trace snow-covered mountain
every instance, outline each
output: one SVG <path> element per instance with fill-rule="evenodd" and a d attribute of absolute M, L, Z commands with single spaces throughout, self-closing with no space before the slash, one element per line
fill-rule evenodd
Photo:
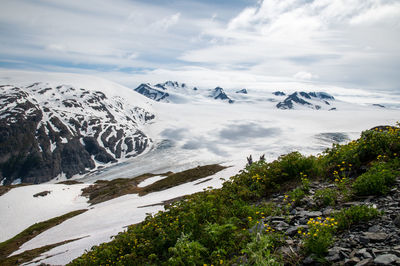
<path fill-rule="evenodd" d="M 324 92 L 311 92 L 307 93 L 307 92 L 302 91 L 300 92 L 295 92 L 289 95 L 282 101 L 275 106 L 280 109 L 296 109 L 300 107 L 305 107 L 317 110 L 336 110 L 336 108 L 331 105 L 335 98 L 329 94 Z M 287 96 L 282 92 L 278 91 L 273 93 L 275 96 Z"/>
<path fill-rule="evenodd" d="M 231 104 L 236 103 L 251 103 L 263 101 L 272 103 L 279 102 L 270 108 L 287 109 L 309 108 L 317 110 L 336 110 L 337 108 L 331 104 L 335 102 L 335 98 L 326 92 L 311 92 L 297 91 L 290 94 L 280 91 L 275 91 L 267 98 L 266 98 L 258 93 L 252 95 L 247 89 L 235 90 L 229 90 L 229 92 L 218 86 L 213 89 L 200 89 L 188 86 L 184 83 L 180 83 L 175 81 L 167 81 L 167 82 L 154 85 L 148 83 L 139 85 L 135 90 L 137 92 L 157 102 L 186 103 L 194 101 L 206 101 L 210 98 L 222 102 L 226 102 Z"/>
<path fill-rule="evenodd" d="M 5 184 L 13 183 L 17 178 L 26 183 L 41 183 L 60 175 L 69 178 L 76 174 L 82 174 L 108 163 L 135 156 L 144 152 L 152 146 L 152 140 L 145 133 L 145 124 L 155 117 L 149 105 L 145 104 L 146 99 L 128 89 L 110 82 L 94 80 L 88 88 L 78 85 L 90 82 L 90 78 L 85 77 L 85 82 L 75 81 L 75 85 L 61 82 L 39 82 L 24 84 L 14 84 L 12 80 L 2 80 L 0 87 L 0 179 Z M 112 90 L 118 90 L 121 96 L 116 95 Z"/>
<path fill-rule="evenodd" d="M 231 104 L 232 103 L 234 103 L 234 99 L 233 101 L 225 92 L 224 89 L 220 87 L 217 87 L 211 91 L 210 97 L 217 100 L 220 99 L 218 100 L 226 101 Z"/>
<path fill-rule="evenodd" d="M 202 100 L 206 100 L 210 98 L 224 102 L 232 103 L 234 102 L 226 93 L 223 88 L 217 86 L 213 89 L 198 89 L 197 87 L 193 87 L 189 86 L 184 83 L 180 83 L 176 81 L 168 81 L 164 83 L 160 83 L 153 85 L 146 83 L 141 84 L 134 90 L 139 93 L 146 97 L 158 102 L 185 103 L 193 101 Z"/>

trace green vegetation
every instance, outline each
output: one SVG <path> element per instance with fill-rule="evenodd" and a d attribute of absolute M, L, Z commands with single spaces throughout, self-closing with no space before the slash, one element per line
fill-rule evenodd
<path fill-rule="evenodd" d="M 281 265 L 279 257 L 275 254 L 271 254 L 278 246 L 283 245 L 281 241 L 282 237 L 276 234 L 272 234 L 262 235 L 259 234 L 253 237 L 252 241 L 248 243 L 246 248 L 241 252 L 247 254 L 248 258 L 247 263 L 251 265 L 273 266 L 277 266 Z M 219 264 L 223 264 L 222 260 L 221 263 Z"/>
<path fill-rule="evenodd" d="M 317 205 L 319 207 L 334 206 L 336 203 L 338 196 L 338 191 L 334 189 L 328 188 L 324 188 L 326 189 L 321 189 L 316 191 L 313 197 L 315 202 Z"/>
<path fill-rule="evenodd" d="M 398 157 L 400 153 L 400 132 L 398 127 L 380 127 L 363 132 L 360 138 L 345 145 L 336 144 L 319 156 L 304 156 L 297 152 L 287 154 L 270 163 L 261 160 L 250 165 L 224 183 L 222 189 L 211 189 L 188 196 L 167 206 L 165 211 L 147 217 L 142 223 L 130 226 L 126 231 L 120 233 L 109 243 L 104 243 L 92 249 L 73 261 L 70 265 L 128 265 L 133 263 L 137 265 L 168 265 L 227 264 L 276 265 L 287 263 L 278 251 L 280 246 L 285 245 L 285 231 L 280 232 L 267 223 L 268 217 L 277 215 L 284 216 L 296 205 L 306 204 L 303 197 L 309 197 L 310 182 L 317 181 L 328 182 L 332 184 L 329 189 L 320 190 L 313 197 L 320 206 L 336 206 L 337 210 L 333 217 L 319 217 L 309 221 L 308 229 L 300 231 L 298 235 L 303 247 L 303 257 L 312 254 L 321 259 L 334 240 L 336 232 L 376 217 L 380 214 L 379 210 L 364 206 L 355 206 L 342 210 L 343 203 L 356 198 L 364 188 L 383 172 L 392 173 L 382 179 L 386 180 L 382 186 L 385 193 L 390 190 L 393 178 L 399 168 Z M 287 193 L 278 205 L 272 201 L 274 193 Z M 156 183 L 150 191 L 156 191 L 160 187 L 167 187 L 168 184 Z"/>
<path fill-rule="evenodd" d="M 399 165 L 399 160 L 395 160 L 394 162 L 390 163 L 382 162 L 374 163 L 370 169 L 365 173 L 359 176 L 353 184 L 352 187 L 355 193 L 359 195 L 381 195 L 385 194 L 389 191 L 391 186 L 394 185 L 397 176 L 399 176 L 400 172 L 395 169 L 394 165 Z"/>
<path fill-rule="evenodd" d="M 4 242 L 0 242 L 0 265 L 5 265 L 5 261 L 7 257 L 15 251 L 26 242 L 30 240 L 38 235 L 43 232 L 63 222 L 68 219 L 69 219 L 88 210 L 84 209 L 75 211 L 50 219 L 46 221 L 37 223 L 29 227 L 14 237 Z"/>
<path fill-rule="evenodd" d="M 298 232 L 300 236 L 304 239 L 304 244 L 306 254 L 313 254 L 318 257 L 322 257 L 327 251 L 329 247 L 333 242 L 333 234 L 338 222 L 336 222 L 334 218 L 327 217 L 324 219 L 320 217 L 316 217 L 318 219 L 310 218 L 307 224 L 309 226 L 308 230 L 304 231 L 299 230 Z"/>
<path fill-rule="evenodd" d="M 349 229 L 352 225 L 361 223 L 362 222 L 366 222 L 370 220 L 379 216 L 380 212 L 376 209 L 375 208 L 363 205 L 358 205 L 360 206 L 353 206 L 349 208 L 341 210 L 341 211 L 335 214 L 335 217 L 338 223 L 338 229 L 344 230 L 345 229 Z"/>
<path fill-rule="evenodd" d="M 211 165 L 200 166 L 177 173 L 167 172 L 159 175 L 167 177 L 145 187 L 138 187 L 138 184 L 146 179 L 158 175 L 154 174 L 144 174 L 134 178 L 120 178 L 109 181 L 105 180 L 99 180 L 95 182 L 95 184 L 83 189 L 82 195 L 88 197 L 91 204 L 95 204 L 116 198 L 128 194 L 138 193 L 141 196 L 151 192 L 159 191 L 188 182 L 194 181 L 214 174 L 226 168 L 223 166 L 215 164 Z"/>

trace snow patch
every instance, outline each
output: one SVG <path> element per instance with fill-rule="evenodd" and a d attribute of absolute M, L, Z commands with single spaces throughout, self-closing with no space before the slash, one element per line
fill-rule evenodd
<path fill-rule="evenodd" d="M 143 181 L 138 184 L 138 187 L 145 187 L 154 183 L 158 181 L 166 178 L 168 176 L 155 176 L 153 177 L 147 178 L 147 179 Z"/>

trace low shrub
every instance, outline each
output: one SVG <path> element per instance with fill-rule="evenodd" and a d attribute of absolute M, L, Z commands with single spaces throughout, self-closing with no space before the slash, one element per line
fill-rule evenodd
<path fill-rule="evenodd" d="M 356 195 L 382 195 L 387 193 L 395 182 L 396 178 L 399 174 L 399 172 L 392 169 L 388 163 L 380 162 L 375 164 L 365 173 L 359 176 L 353 184 L 352 188 Z"/>
<path fill-rule="evenodd" d="M 247 255 L 247 264 L 251 265 L 270 266 L 279 266 L 284 264 L 280 262 L 278 257 L 274 253 L 276 247 L 280 245 L 279 234 L 265 234 L 264 235 L 258 234 L 257 236 L 253 237 L 252 241 L 247 244 L 246 248 L 241 251 L 244 253 Z"/>
<path fill-rule="evenodd" d="M 318 207 L 334 206 L 337 200 L 338 196 L 338 192 L 334 189 L 328 188 L 324 188 L 326 189 L 321 189 L 316 191 L 313 197 L 314 200 Z"/>
<path fill-rule="evenodd" d="M 347 229 L 348 229 L 353 225 L 358 224 L 362 222 L 366 222 L 379 216 L 380 212 L 376 209 L 375 208 L 364 205 L 356 205 L 358 206 L 353 206 L 346 209 L 344 209 L 340 211 L 334 215 L 338 223 L 338 229 L 342 230 Z"/>
<path fill-rule="evenodd" d="M 300 230 L 298 231 L 299 235 L 303 238 L 305 251 L 308 254 L 313 254 L 318 257 L 322 257 L 327 251 L 334 241 L 333 234 L 337 226 L 337 223 L 334 218 L 329 217 L 325 218 L 326 219 L 319 217 L 315 219 L 311 217 L 307 223 L 309 229 L 304 231 Z"/>
<path fill-rule="evenodd" d="M 169 248 L 169 252 L 173 255 L 168 260 L 169 265 L 196 265 L 204 263 L 202 259 L 206 252 L 206 248 L 196 241 L 191 241 L 188 234 L 187 236 L 183 232 L 180 237 L 177 241 L 174 247 Z"/>

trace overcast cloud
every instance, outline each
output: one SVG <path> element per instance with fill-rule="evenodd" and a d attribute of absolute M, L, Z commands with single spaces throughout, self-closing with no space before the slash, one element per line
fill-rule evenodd
<path fill-rule="evenodd" d="M 84 1 L 70 0 L 19 0 L 2 0 L 0 15 L 0 67 L 34 70 L 87 73 L 102 76 L 129 86 L 135 86 L 141 82 L 159 82 L 165 80 L 177 80 L 195 85 L 215 86 L 259 87 L 271 82 L 294 82 L 308 84 L 321 84 L 354 88 L 399 91 L 400 77 L 398 70 L 400 66 L 400 2 L 396 0 L 252 0 L 216 1 L 205 0 L 143 1 L 114 0 L 88 0 Z"/>

